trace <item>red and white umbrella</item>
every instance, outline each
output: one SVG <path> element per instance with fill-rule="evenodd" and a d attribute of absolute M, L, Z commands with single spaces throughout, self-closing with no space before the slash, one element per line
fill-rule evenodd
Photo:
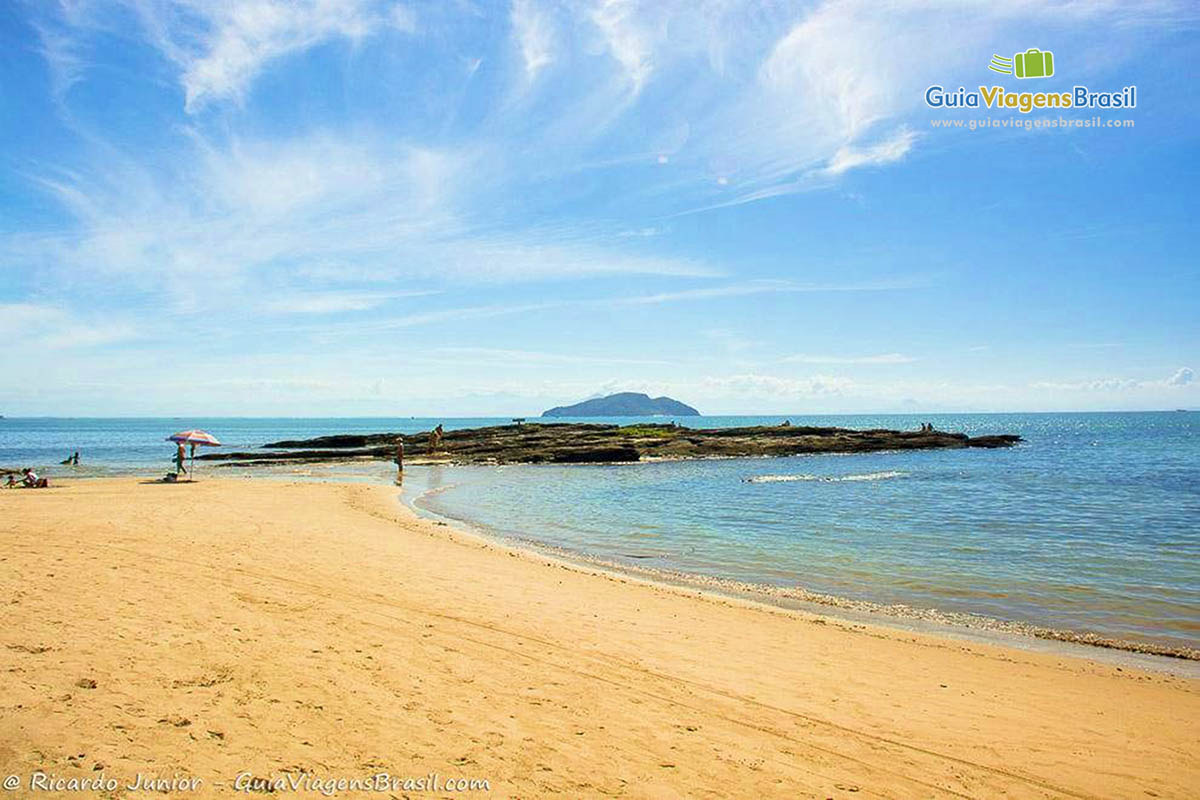
<path fill-rule="evenodd" d="M 190 445 L 191 469 L 189 474 L 194 474 L 194 456 L 196 446 L 221 446 L 220 441 L 213 435 L 205 431 L 197 429 L 193 429 L 176 433 L 167 437 L 167 441 Z"/>
<path fill-rule="evenodd" d="M 180 432 L 167 437 L 168 441 L 185 444 L 213 446 L 221 446 L 221 443 L 211 434 L 202 430 L 194 429 Z"/>

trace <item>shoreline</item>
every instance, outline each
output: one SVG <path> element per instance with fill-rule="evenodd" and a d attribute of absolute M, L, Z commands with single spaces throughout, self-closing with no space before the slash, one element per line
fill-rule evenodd
<path fill-rule="evenodd" d="M 0 528 L 9 543 L 0 577 L 1 667 L 16 678 L 0 716 L 0 762 L 15 775 L 41 770 L 65 777 L 159 775 L 165 770 L 202 778 L 211 793 L 228 792 L 237 775 L 318 774 L 329 778 L 375 772 L 484 778 L 503 796 L 704 795 L 780 797 L 1133 796 L 1186 797 L 1200 778 L 1193 720 L 1200 716 L 1200 680 L 1140 667 L 844 620 L 577 566 L 420 517 L 400 502 L 393 484 L 301 480 L 290 476 L 159 484 L 137 478 L 74 481 L 49 490 L 0 493 Z"/>
<path fill-rule="evenodd" d="M 416 505 L 429 491 L 407 498 L 407 489 L 370 474 L 353 478 L 399 491 L 397 503 L 416 514 L 448 523 L 462 533 L 489 543 L 559 560 L 571 566 L 596 569 L 666 587 L 679 587 L 760 604 L 766 607 L 788 609 L 908 630 L 915 626 L 934 635 L 963 636 L 1002 646 L 1026 647 L 1036 642 L 1059 645 L 1065 654 L 1102 660 L 1109 655 L 1119 660 L 1125 656 L 1151 659 L 1138 666 L 1165 669 L 1200 678 L 1200 647 L 1125 639 L 1093 631 L 1044 626 L 1036 623 L 900 603 L 884 603 L 809 590 L 800 585 L 788 587 L 626 563 L 552 544 L 530 536 L 510 535 L 474 521 L 444 514 Z M 347 476 L 319 474 L 342 467 L 382 466 L 377 459 L 355 458 L 329 462 L 238 465 L 221 463 L 217 480 L 230 479 L 229 471 L 242 470 L 235 477 L 245 479 L 296 479 L 333 483 L 347 481 Z M 133 470 L 115 475 L 64 477 L 63 482 L 109 480 L 125 476 L 152 479 L 158 476 Z M 768 459 L 773 457 L 707 456 L 664 461 L 723 459 Z M 455 466 L 444 462 L 414 460 L 409 466 Z M 537 468 L 538 464 L 507 466 Z M 444 491 L 454 487 L 446 486 L 433 491 Z"/>
<path fill-rule="evenodd" d="M 524 537 L 506 535 L 477 522 L 440 513 L 416 504 L 428 491 L 407 501 L 402 492 L 398 502 L 420 515 L 446 523 L 462 533 L 496 545 L 556 559 L 570 566 L 586 569 L 598 569 L 619 576 L 638 579 L 654 585 L 710 593 L 718 597 L 739 599 L 766 607 L 827 616 L 847 622 L 864 622 L 902 630 L 918 630 L 935 635 L 962 636 L 1001 646 L 1027 647 L 1035 642 L 1062 646 L 1055 652 L 1103 661 L 1108 654 L 1124 662 L 1200 678 L 1200 648 L 1122 639 L 1088 631 L 1052 628 L 1025 622 L 996 618 L 985 615 L 898 604 L 887 604 L 806 590 L 802 586 L 786 587 L 626 563 Z M 448 485 L 432 492 L 454 488 Z M 1138 657 L 1131 661 L 1122 657 Z"/>

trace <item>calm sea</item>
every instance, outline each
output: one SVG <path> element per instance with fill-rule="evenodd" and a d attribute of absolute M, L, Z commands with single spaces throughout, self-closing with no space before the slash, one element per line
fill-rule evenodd
<path fill-rule="evenodd" d="M 1009 450 L 960 450 L 619 465 L 409 468 L 405 488 L 419 508 L 473 524 L 499 536 L 538 543 L 629 565 L 826 593 L 869 602 L 941 609 L 1174 646 L 1200 647 L 1200 412 L 1143 413 L 789 417 L 794 424 L 910 428 L 929 420 L 942 430 L 1021 434 L 1027 443 Z M 346 432 L 421 431 L 443 421 L 448 429 L 505 423 L 508 419 L 8 419 L 0 420 L 0 466 L 34 466 L 83 475 L 166 469 L 173 449 L 162 439 L 175 430 L 200 426 L 240 450 L 278 439 Z M 784 417 L 705 417 L 679 421 L 697 427 L 779 423 Z M 83 457 L 80 468 L 52 466 L 77 449 Z M 384 464 L 363 474 L 379 480 L 391 479 L 390 466 Z"/>

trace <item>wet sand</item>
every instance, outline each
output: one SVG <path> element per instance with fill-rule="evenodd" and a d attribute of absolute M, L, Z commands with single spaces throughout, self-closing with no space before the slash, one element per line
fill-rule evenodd
<path fill-rule="evenodd" d="M 1188 797 L 1200 783 L 1200 680 L 1054 653 L 1031 652 L 765 606 L 631 579 L 504 547 L 415 516 L 398 504 L 394 487 L 233 478 L 169 486 L 110 478 L 76 482 L 46 491 L 0 491 L 0 661 L 7 677 L 0 703 L 0 773 L 27 777 L 38 768 L 59 778 L 197 777 L 199 794 L 227 793 L 242 776 L 309 775 L 318 780 L 361 779 L 383 771 L 393 776 L 488 779 L 492 796 L 765 797 Z M 423 796 L 403 787 L 377 796 Z"/>

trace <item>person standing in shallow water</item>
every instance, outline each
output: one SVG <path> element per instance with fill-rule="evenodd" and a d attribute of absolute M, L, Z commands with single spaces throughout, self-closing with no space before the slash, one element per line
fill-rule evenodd
<path fill-rule="evenodd" d="M 431 454 L 441 449 L 443 436 L 443 427 L 440 422 L 430 434 L 429 441 L 429 449 Z"/>
<path fill-rule="evenodd" d="M 404 444 L 402 436 L 397 436 L 395 442 L 395 462 L 398 470 L 396 482 L 401 483 L 403 479 L 403 468 Z"/>

